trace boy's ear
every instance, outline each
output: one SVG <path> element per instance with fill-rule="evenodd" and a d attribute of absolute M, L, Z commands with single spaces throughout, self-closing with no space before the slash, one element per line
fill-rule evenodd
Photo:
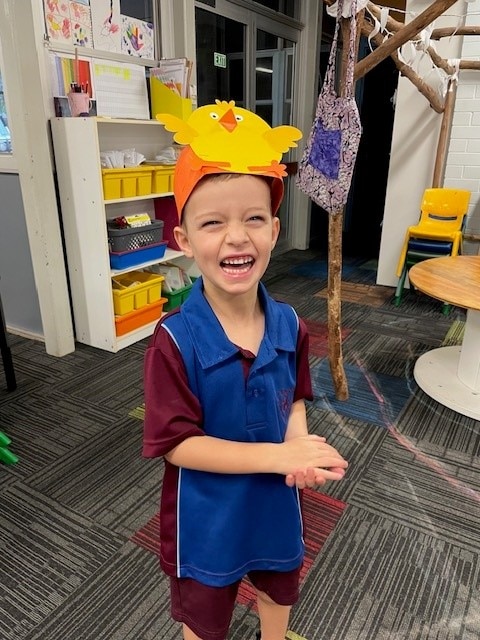
<path fill-rule="evenodd" d="M 176 242 L 180 248 L 180 250 L 184 253 L 186 257 L 191 258 L 193 257 L 193 255 L 185 228 L 182 226 L 176 226 L 173 231 L 174 237 Z"/>
<path fill-rule="evenodd" d="M 272 223 L 272 250 L 273 250 L 275 246 L 279 236 L 280 230 L 280 221 L 278 217 L 279 216 L 273 216 Z"/>

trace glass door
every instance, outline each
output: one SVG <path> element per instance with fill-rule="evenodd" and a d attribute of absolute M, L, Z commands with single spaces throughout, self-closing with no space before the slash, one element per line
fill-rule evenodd
<path fill-rule="evenodd" d="M 245 107 L 247 102 L 246 95 L 246 72 L 245 67 L 246 45 L 246 24 L 234 19 L 197 7 L 195 13 L 196 36 L 197 88 L 198 106 L 215 103 L 215 99 L 229 100 L 233 99 L 238 106 Z"/>
<path fill-rule="evenodd" d="M 254 111 L 258 114 L 273 127 L 291 123 L 292 113 L 294 60 L 295 54 L 295 43 L 292 41 L 257 27 L 256 31 Z M 292 177 L 285 178 L 285 196 L 278 214 L 281 225 L 281 230 L 279 238 L 279 249 L 288 241 L 289 217 L 289 201 Z M 293 165 L 291 161 L 294 155 L 291 151 L 283 157 L 289 171 Z"/>
<path fill-rule="evenodd" d="M 289 124 L 291 120 L 292 104 L 293 66 L 295 50 L 294 43 L 257 28 L 257 41 L 255 67 L 255 112 L 263 118 L 273 126 L 277 126 L 281 124 Z M 273 44 L 276 48 L 271 48 Z"/>
<path fill-rule="evenodd" d="M 293 98 L 295 51 L 298 34 L 296 30 L 274 20 L 224 0 L 216 0 L 214 8 L 197 1 L 195 14 L 196 30 L 197 79 L 198 105 L 211 104 L 217 99 L 234 99 L 236 104 L 256 112 L 273 127 L 290 123 L 293 115 Z M 285 179 L 286 194 L 279 213 L 281 231 L 278 246 L 287 245 L 289 226 L 288 206 L 291 177 Z M 295 149 L 283 158 L 289 168 L 293 167 L 296 159 Z"/>

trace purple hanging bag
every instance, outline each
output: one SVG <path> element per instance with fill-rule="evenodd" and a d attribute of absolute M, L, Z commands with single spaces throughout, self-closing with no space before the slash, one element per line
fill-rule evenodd
<path fill-rule="evenodd" d="M 335 87 L 336 61 L 338 41 L 343 2 L 339 0 L 336 26 L 325 79 L 318 98 L 315 119 L 300 162 L 296 180 L 296 185 L 318 205 L 328 212 L 334 214 L 342 211 L 348 197 L 357 153 L 362 131 L 358 109 L 353 93 L 353 79 L 355 60 L 356 26 L 355 1 L 352 5 L 352 12 L 349 43 L 349 51 L 344 96 L 338 96 Z"/>

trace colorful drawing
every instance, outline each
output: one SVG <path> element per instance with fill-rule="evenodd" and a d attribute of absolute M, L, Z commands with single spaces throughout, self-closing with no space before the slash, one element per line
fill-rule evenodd
<path fill-rule="evenodd" d="M 68 0 L 45 0 L 44 5 L 47 12 L 54 15 L 59 16 L 66 18 L 70 18 L 70 9 Z"/>
<path fill-rule="evenodd" d="M 121 33 L 120 0 L 96 0 L 91 7 L 92 25 L 93 37 L 96 49 L 117 52 L 122 52 L 121 37 Z"/>
<path fill-rule="evenodd" d="M 72 33 L 73 41 L 75 46 L 92 46 L 91 34 L 88 33 L 84 26 L 78 23 L 72 23 Z"/>
<path fill-rule="evenodd" d="M 154 59 L 154 49 L 153 24 L 127 16 L 122 15 L 122 52 L 132 56 Z"/>
<path fill-rule="evenodd" d="M 70 21 L 69 4 L 67 0 L 44 0 L 45 24 L 47 34 L 50 39 L 58 42 L 67 43 L 71 43 Z"/>
<path fill-rule="evenodd" d="M 75 46 L 93 47 L 92 24 L 90 11 L 90 7 L 82 4 L 75 0 L 70 2 L 70 13 L 71 19 L 72 41 Z"/>
<path fill-rule="evenodd" d="M 76 0 L 70 3 L 70 16 L 72 20 L 75 20 L 81 23 L 87 24 L 91 21 L 90 14 L 90 8 Z"/>
<path fill-rule="evenodd" d="M 45 24 L 48 37 L 52 40 L 65 43 L 72 44 L 76 46 L 93 46 L 92 29 L 90 13 L 89 0 L 44 0 L 45 20 Z"/>
<path fill-rule="evenodd" d="M 45 17 L 46 26 L 48 37 L 52 40 L 59 42 L 71 43 L 70 19 L 57 14 L 48 13 Z"/>

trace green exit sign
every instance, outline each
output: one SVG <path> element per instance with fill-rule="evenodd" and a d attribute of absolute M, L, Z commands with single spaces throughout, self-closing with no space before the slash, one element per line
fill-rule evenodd
<path fill-rule="evenodd" d="M 224 68 L 226 68 L 227 64 L 227 59 L 225 54 L 217 53 L 219 52 L 214 52 L 214 66 Z"/>

